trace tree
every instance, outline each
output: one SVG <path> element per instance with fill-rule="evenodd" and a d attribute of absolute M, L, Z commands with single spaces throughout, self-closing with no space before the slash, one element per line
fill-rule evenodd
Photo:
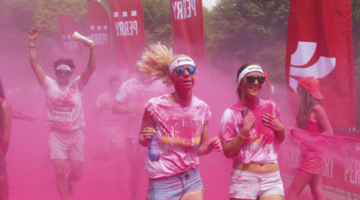
<path fill-rule="evenodd" d="M 155 43 L 159 41 L 168 46 L 172 46 L 173 42 L 173 37 L 170 4 L 169 0 L 142 0 L 143 8 L 144 19 L 145 37 L 145 42 L 148 44 Z"/>

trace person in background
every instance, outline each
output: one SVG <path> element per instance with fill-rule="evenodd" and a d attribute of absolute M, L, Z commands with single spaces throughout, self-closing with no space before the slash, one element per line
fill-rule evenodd
<path fill-rule="evenodd" d="M 220 132 L 220 136 L 222 143 L 225 156 L 233 159 L 233 168 L 230 177 L 229 200 L 248 199 L 271 200 L 284 200 L 284 189 L 279 170 L 278 160 L 278 156 L 273 145 L 282 143 L 285 138 L 285 129 L 281 122 L 279 110 L 274 102 L 267 100 L 259 99 L 258 95 L 262 89 L 265 79 L 263 71 L 259 64 L 255 63 L 246 63 L 239 68 L 236 76 L 237 84 L 237 92 L 239 101 L 231 105 L 224 113 L 221 121 Z"/>
<path fill-rule="evenodd" d="M 36 41 L 40 31 L 36 27 L 29 30 L 29 38 L 30 42 L 29 49 L 29 54 L 31 67 L 34 72 L 35 76 L 45 91 L 47 112 L 47 123 L 51 126 L 49 137 L 50 156 L 54 163 L 56 174 L 56 181 L 57 189 L 62 200 L 68 200 L 68 194 L 72 195 L 74 192 L 73 181 L 77 181 L 81 179 L 82 175 L 82 168 L 84 144 L 84 137 L 81 128 L 85 126 L 84 116 L 81 99 L 82 90 L 87 84 L 96 67 L 96 53 L 95 42 L 83 42 L 90 50 L 90 54 L 87 67 L 81 75 L 70 81 L 75 66 L 72 60 L 62 58 L 55 62 L 53 66 L 56 78 L 56 81 L 47 76 L 38 63 L 36 47 Z M 69 161 L 71 172 L 68 176 L 66 173 L 66 161 Z"/>
<path fill-rule="evenodd" d="M 9 195 L 9 189 L 7 173 L 6 168 L 6 164 L 5 157 L 7 153 L 9 145 L 10 139 L 11 125 L 11 121 L 12 109 L 10 103 L 6 101 L 1 79 L 0 80 L 0 200 L 7 200 Z"/>
<path fill-rule="evenodd" d="M 115 101 L 115 98 L 121 84 L 121 79 L 117 76 L 111 76 L 109 80 L 109 87 L 108 92 L 102 94 L 98 97 L 93 111 L 93 115 L 100 117 L 101 123 L 99 129 L 99 144 L 96 149 L 94 156 L 95 161 L 102 160 L 106 162 L 110 160 L 112 152 L 115 156 L 115 167 L 118 184 L 121 182 L 120 178 L 123 167 L 123 164 L 121 158 L 124 151 L 125 141 L 121 120 L 120 116 L 112 113 L 112 107 Z"/>
<path fill-rule="evenodd" d="M 138 199 L 138 188 L 139 184 L 145 165 L 146 153 L 146 149 L 142 148 L 139 144 L 137 139 L 142 118 L 142 113 L 145 108 L 145 104 L 149 99 L 160 95 L 165 93 L 166 89 L 162 84 L 158 82 L 154 82 L 154 84 L 149 84 L 146 80 L 146 74 L 138 70 L 137 71 L 137 78 L 132 78 L 124 82 L 121 86 L 117 94 L 112 110 L 114 114 L 123 115 L 127 115 L 128 119 L 126 135 L 127 154 L 127 158 L 130 164 L 131 168 L 130 167 L 129 181 L 131 192 L 131 199 L 136 200 Z"/>
<path fill-rule="evenodd" d="M 142 146 L 147 147 L 151 138 L 154 136 L 158 147 L 158 161 L 152 161 L 148 158 L 146 163 L 149 180 L 148 193 L 148 199 L 153 200 L 180 199 L 184 200 L 195 199 L 199 200 L 204 199 L 203 186 L 199 171 L 198 172 L 199 156 L 203 156 L 215 151 L 221 150 L 221 142 L 216 136 L 209 141 L 208 136 L 208 124 L 211 114 L 209 107 L 205 102 L 193 95 L 193 90 L 196 80 L 196 69 L 194 61 L 188 56 L 184 55 L 173 55 L 172 50 L 159 43 L 150 46 L 151 50 L 143 53 L 142 58 L 138 63 L 139 69 L 147 74 L 152 80 L 161 79 L 169 86 L 174 85 L 174 92 L 150 99 L 146 104 L 146 108 L 143 116 L 140 133 L 138 137 L 139 142 Z"/>
<path fill-rule="evenodd" d="M 296 120 L 299 128 L 308 132 L 315 134 L 320 134 L 333 135 L 333 131 L 325 111 L 321 104 L 321 100 L 323 97 L 319 90 L 320 83 L 315 77 L 310 76 L 301 78 L 298 83 L 297 93 L 298 97 L 298 110 Z M 302 155 L 302 159 L 289 190 L 287 196 L 287 200 L 296 200 L 307 184 L 310 185 L 312 197 L 316 200 L 323 200 L 325 199 L 322 188 L 322 167 L 324 163 L 324 155 L 313 148 L 307 146 L 306 144 L 302 143 L 301 153 Z"/>

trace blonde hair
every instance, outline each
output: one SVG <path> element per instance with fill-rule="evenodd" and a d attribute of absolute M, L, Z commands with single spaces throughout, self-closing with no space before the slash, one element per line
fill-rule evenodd
<path fill-rule="evenodd" d="M 155 81 L 156 80 L 163 79 L 163 83 L 167 85 L 167 86 L 171 86 L 173 83 L 170 77 L 171 73 L 169 70 L 169 68 L 172 62 L 179 58 L 184 57 L 188 57 L 188 56 L 181 54 L 183 55 L 173 55 L 171 47 L 170 49 L 158 42 L 158 43 L 150 45 L 149 46 L 149 50 L 147 49 L 142 55 L 141 60 L 137 62 L 137 63 L 139 70 L 147 74 L 148 78 L 153 77 L 150 82 L 151 83 Z"/>
<path fill-rule="evenodd" d="M 304 88 L 300 86 L 299 85 L 297 90 L 298 94 L 298 109 L 296 119 L 298 125 L 300 129 L 305 129 L 305 128 L 307 124 L 307 120 L 311 110 L 316 104 L 320 104 L 321 106 L 321 101 L 317 99 L 316 99 L 311 95 L 309 91 Z"/>

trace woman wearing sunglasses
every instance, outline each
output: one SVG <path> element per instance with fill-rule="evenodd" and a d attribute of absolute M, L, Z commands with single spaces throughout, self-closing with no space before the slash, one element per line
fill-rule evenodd
<path fill-rule="evenodd" d="M 82 107 L 81 96 L 82 89 L 86 86 L 91 76 L 95 70 L 96 64 L 96 55 L 95 42 L 89 43 L 84 41 L 84 44 L 91 50 L 87 67 L 81 75 L 70 81 L 75 66 L 71 59 L 60 59 L 53 64 L 55 72 L 56 80 L 51 79 L 40 66 L 37 59 L 36 42 L 40 30 L 33 28 L 29 32 L 29 37 L 30 43 L 29 48 L 30 64 L 39 83 L 44 89 L 46 98 L 47 116 L 47 124 L 51 126 L 49 137 L 50 156 L 54 163 L 56 174 L 56 181 L 57 189 L 62 200 L 68 199 L 68 194 L 73 194 L 73 188 L 72 181 L 79 181 L 82 175 L 82 167 L 84 143 L 84 137 L 81 128 L 85 126 L 84 116 Z M 71 173 L 66 177 L 66 160 L 70 161 Z"/>
<path fill-rule="evenodd" d="M 274 102 L 266 100 L 259 99 L 258 96 L 265 79 L 262 68 L 257 63 L 247 63 L 240 67 L 237 73 L 237 81 L 238 85 L 237 90 L 239 101 L 230 106 L 224 113 L 221 121 L 220 138 L 221 139 L 225 156 L 233 159 L 233 168 L 230 178 L 230 186 L 229 197 L 231 200 L 242 199 L 279 200 L 284 199 L 284 190 L 279 171 L 279 166 L 277 160 L 277 154 L 274 148 L 275 143 L 281 143 L 285 138 L 285 131 L 280 119 L 280 114 Z"/>
<path fill-rule="evenodd" d="M 221 145 L 220 140 L 216 137 L 208 141 L 208 122 L 211 115 L 208 105 L 204 102 L 196 97 L 192 94 L 194 85 L 196 80 L 196 69 L 194 61 L 189 57 L 185 55 L 181 55 L 173 56 L 172 51 L 160 44 L 150 45 L 150 50 L 144 53 L 140 62 L 138 62 L 139 69 L 152 77 L 152 80 L 163 79 L 163 82 L 169 86 L 174 85 L 175 92 L 151 99 L 147 102 L 139 136 L 139 143 L 145 147 L 149 145 L 149 139 L 155 136 L 159 145 L 159 159 L 156 161 L 147 160 L 147 170 L 149 178 L 148 197 L 149 200 L 186 199 L 203 199 L 203 187 L 197 166 L 199 163 L 199 157 L 208 154 L 213 151 L 221 149 Z"/>

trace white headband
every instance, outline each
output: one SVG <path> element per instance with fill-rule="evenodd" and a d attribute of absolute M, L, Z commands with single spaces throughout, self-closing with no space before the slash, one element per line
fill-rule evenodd
<path fill-rule="evenodd" d="M 68 66 L 64 64 L 62 64 L 56 67 L 56 71 L 59 70 L 67 70 L 71 72 L 72 72 L 71 68 Z"/>
<path fill-rule="evenodd" d="M 251 65 L 247 67 L 240 73 L 240 74 L 238 78 L 237 83 L 239 84 L 242 78 L 248 73 L 256 71 L 261 72 L 263 75 L 263 71 L 261 67 L 257 65 Z"/>
<path fill-rule="evenodd" d="M 171 74 L 176 67 L 186 65 L 190 65 L 195 66 L 195 65 L 194 61 L 191 58 L 185 57 L 181 58 L 176 59 L 174 62 L 173 61 L 169 68 L 170 74 Z"/>

